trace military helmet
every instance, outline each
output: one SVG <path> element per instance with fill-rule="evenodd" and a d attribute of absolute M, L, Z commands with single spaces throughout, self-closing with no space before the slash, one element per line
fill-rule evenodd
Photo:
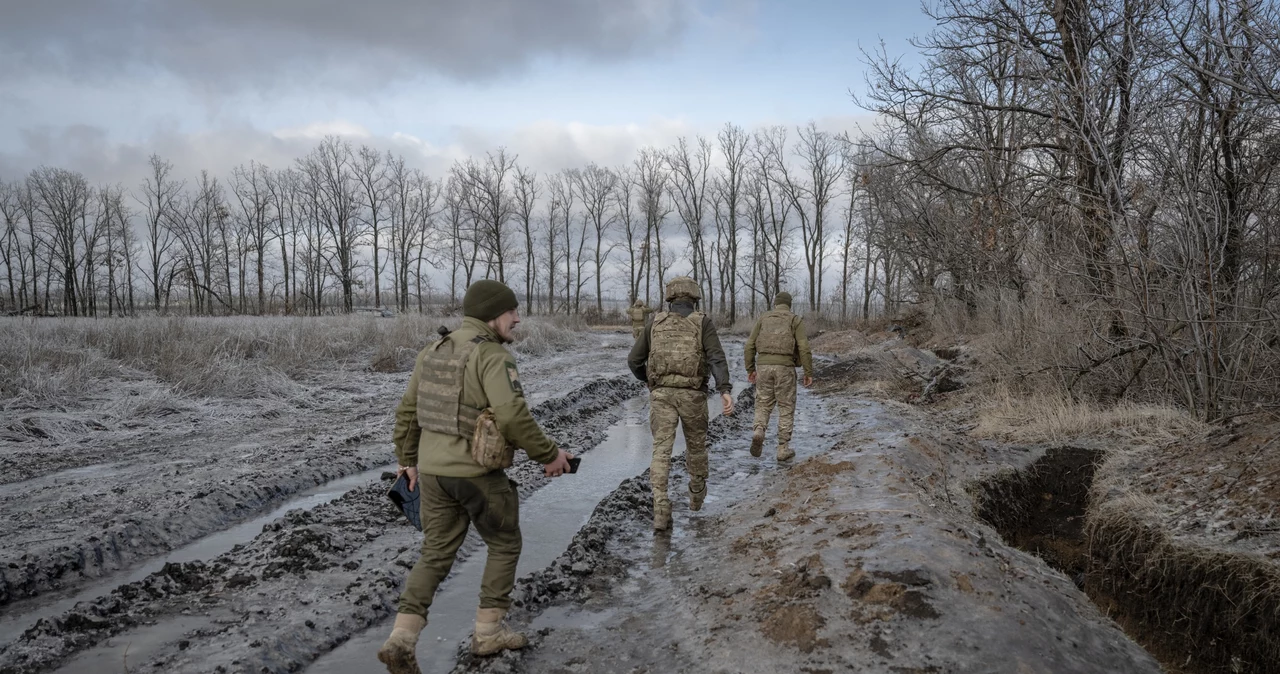
<path fill-rule="evenodd" d="M 669 302 L 681 298 L 688 298 L 696 301 L 701 299 L 701 291 L 696 281 L 690 277 L 686 276 L 678 276 L 668 281 L 665 291 L 665 300 Z"/>
<path fill-rule="evenodd" d="M 640 307 L 644 306 L 644 301 L 638 298 L 634 301 L 633 307 Z"/>

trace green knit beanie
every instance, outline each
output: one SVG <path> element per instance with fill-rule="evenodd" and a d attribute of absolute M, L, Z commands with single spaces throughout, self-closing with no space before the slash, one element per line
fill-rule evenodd
<path fill-rule="evenodd" d="M 792 297 L 790 293 L 783 291 L 776 294 L 774 305 L 784 305 L 788 307 L 792 306 Z"/>
<path fill-rule="evenodd" d="M 463 315 L 486 322 L 494 319 L 506 312 L 518 307 L 518 301 L 513 290 L 506 285 L 498 281 L 486 279 L 475 282 L 467 288 L 463 300 Z"/>

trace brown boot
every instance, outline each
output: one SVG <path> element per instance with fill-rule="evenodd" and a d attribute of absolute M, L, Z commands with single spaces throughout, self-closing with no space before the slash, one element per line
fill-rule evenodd
<path fill-rule="evenodd" d="M 690 509 L 693 511 L 699 511 L 703 504 L 706 494 L 706 477 L 691 477 L 689 485 L 690 497 Z"/>
<path fill-rule="evenodd" d="M 752 441 L 750 447 L 750 454 L 754 457 L 761 457 L 763 445 L 765 438 L 765 428 L 756 427 L 753 432 Z"/>
<path fill-rule="evenodd" d="M 498 608 L 480 608 L 477 612 L 475 631 L 471 644 L 471 653 L 481 656 L 494 654 L 502 650 L 513 650 L 522 648 L 528 644 L 528 640 L 524 635 L 514 631 L 503 621 L 507 610 Z"/>
<path fill-rule="evenodd" d="M 377 655 L 378 659 L 387 666 L 388 674 L 421 674 L 416 659 L 416 647 L 420 633 L 425 627 L 428 621 L 423 616 L 405 613 L 398 613 L 390 637 L 384 642 Z"/>
<path fill-rule="evenodd" d="M 779 444 L 777 450 L 777 461 L 782 462 L 791 460 L 795 456 L 795 452 L 789 447 L 789 443 L 784 442 Z"/>
<path fill-rule="evenodd" d="M 654 531 L 667 531 L 671 529 L 672 521 L 671 507 L 669 502 L 657 503 L 654 504 L 654 516 L 653 525 Z"/>

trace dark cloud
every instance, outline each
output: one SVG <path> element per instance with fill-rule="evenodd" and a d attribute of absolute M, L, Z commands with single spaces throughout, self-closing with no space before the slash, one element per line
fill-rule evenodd
<path fill-rule="evenodd" d="M 0 27 L 0 81 L 55 73 L 82 79 L 165 71 L 203 87 L 222 90 L 300 83 L 373 88 L 406 76 L 432 72 L 462 80 L 485 79 L 520 70 L 536 59 L 547 57 L 618 60 L 663 49 L 673 43 L 694 13 L 687 0 L 252 0 L 41 0 L 6 2 Z"/>

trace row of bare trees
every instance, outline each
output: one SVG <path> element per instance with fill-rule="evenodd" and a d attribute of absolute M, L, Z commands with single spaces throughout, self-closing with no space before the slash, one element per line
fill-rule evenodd
<path fill-rule="evenodd" d="M 781 127 L 749 131 L 727 124 L 715 140 L 682 138 L 670 149 L 645 148 L 626 165 L 611 168 L 594 164 L 540 175 L 504 149 L 455 163 L 445 176 L 433 177 L 407 165 L 405 158 L 329 137 L 289 167 L 273 169 L 252 160 L 220 178 L 203 171 L 193 180 L 179 179 L 171 163 L 153 155 L 145 181 L 131 190 L 118 186 L 93 187 L 78 173 L 41 166 L 22 180 L 0 184 L 4 229 L 0 247 L 6 282 L 0 301 L 10 311 L 43 311 L 77 315 L 133 313 L 141 307 L 198 314 L 348 312 L 363 304 L 421 310 L 432 296 L 456 304 L 463 288 L 477 278 L 495 278 L 522 290 L 527 310 L 545 313 L 604 312 L 606 296 L 657 302 L 665 279 L 682 272 L 703 281 L 707 307 L 735 320 L 742 305 L 753 313 L 788 283 L 799 281 L 814 308 L 822 295 L 831 237 L 827 224 L 850 167 L 848 141 L 810 125 L 798 129 L 795 143 Z"/>
<path fill-rule="evenodd" d="M 1273 401 L 1280 388 L 1280 175 L 1280 24 L 1275 3 L 1258 0 L 943 0 L 933 8 L 940 28 L 919 43 L 924 63 L 913 71 L 885 54 L 868 54 L 869 88 L 860 104 L 880 114 L 882 128 L 854 151 L 843 242 L 861 241 L 860 264 L 843 266 L 842 278 L 862 274 L 863 316 L 874 292 L 888 303 L 934 301 L 956 303 L 972 314 L 998 310 L 1024 311 L 1035 300 L 1078 309 L 1096 328 L 1063 373 L 1073 390 L 1092 381 L 1112 395 L 1171 394 L 1206 419 L 1216 419 Z"/>

